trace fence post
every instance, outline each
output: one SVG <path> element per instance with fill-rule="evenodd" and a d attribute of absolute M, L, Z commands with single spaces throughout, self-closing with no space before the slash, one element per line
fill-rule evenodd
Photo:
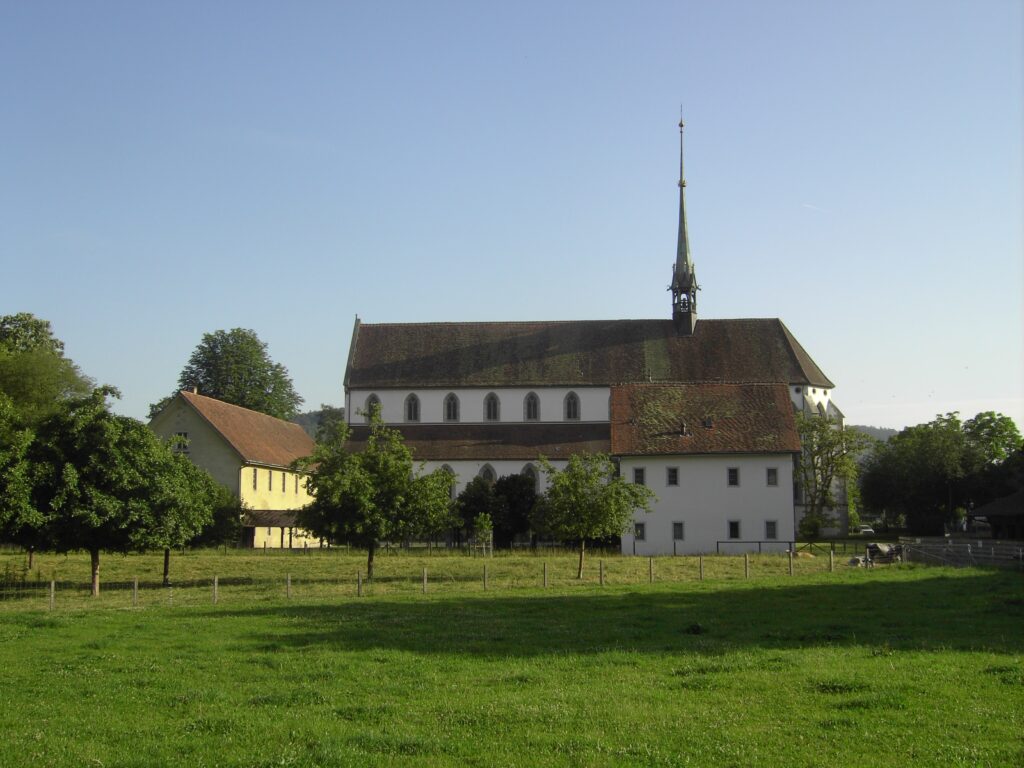
<path fill-rule="evenodd" d="M 704 565 L 703 554 L 698 554 L 699 568 L 699 580 L 704 581 Z"/>
<path fill-rule="evenodd" d="M 212 601 L 215 606 L 218 601 L 218 595 L 219 577 L 215 574 L 213 581 L 213 588 Z"/>
<path fill-rule="evenodd" d="M 835 553 L 834 548 L 830 551 L 829 564 L 829 571 L 830 573 L 834 572 L 834 557 Z"/>
<path fill-rule="evenodd" d="M 749 554 L 744 552 L 744 577 L 749 579 Z"/>
<path fill-rule="evenodd" d="M 49 610 L 54 610 L 55 606 L 55 580 L 51 579 L 50 583 L 49 594 Z"/>
<path fill-rule="evenodd" d="M 599 584 L 603 587 L 605 583 L 604 574 L 604 564 L 603 559 L 599 559 Z"/>
<path fill-rule="evenodd" d="M 427 571 L 426 567 L 423 567 L 422 572 L 422 593 L 426 595 L 427 589 Z"/>
<path fill-rule="evenodd" d="M 286 599 L 291 599 L 291 578 L 290 574 L 286 574 Z"/>
<path fill-rule="evenodd" d="M 649 583 L 653 585 L 654 579 L 654 564 L 653 557 L 649 557 L 649 567 L 648 569 Z"/>
<path fill-rule="evenodd" d="M 792 576 L 794 575 L 794 564 L 793 562 L 794 554 L 792 549 L 790 549 L 789 554 L 789 575 Z"/>
<path fill-rule="evenodd" d="M 548 570 L 546 560 L 543 564 L 543 587 L 546 589 L 548 586 Z"/>
<path fill-rule="evenodd" d="M 362 578 L 361 571 L 357 571 L 357 597 L 362 597 Z"/>
<path fill-rule="evenodd" d="M 137 607 L 138 603 L 138 577 L 136 576 L 133 581 L 132 602 L 132 608 Z"/>
<path fill-rule="evenodd" d="M 483 588 L 486 592 L 488 588 L 488 566 L 485 564 L 483 568 Z"/>

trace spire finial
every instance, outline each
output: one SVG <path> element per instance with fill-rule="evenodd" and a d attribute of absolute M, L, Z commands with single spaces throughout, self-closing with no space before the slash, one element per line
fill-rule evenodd
<path fill-rule="evenodd" d="M 681 106 L 679 123 L 680 139 L 679 205 L 678 235 L 676 260 L 674 266 L 671 288 L 673 299 L 673 319 L 679 332 L 688 335 L 692 333 L 696 318 L 696 292 L 699 288 L 690 254 L 685 203 L 684 142 L 683 144 L 684 123 Z"/>

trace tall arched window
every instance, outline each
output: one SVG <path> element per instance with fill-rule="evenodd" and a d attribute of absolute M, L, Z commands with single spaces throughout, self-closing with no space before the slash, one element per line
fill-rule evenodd
<path fill-rule="evenodd" d="M 416 394 L 409 394 L 405 401 L 405 421 L 410 422 L 418 422 L 420 419 L 420 401 Z"/>
<path fill-rule="evenodd" d="M 524 421 L 538 421 L 540 418 L 540 399 L 535 393 L 531 392 L 524 398 Z"/>
<path fill-rule="evenodd" d="M 539 492 L 538 476 L 536 470 L 532 464 L 528 463 L 523 468 L 520 474 L 529 478 L 532 482 L 535 491 Z"/>
<path fill-rule="evenodd" d="M 371 415 L 375 409 L 380 409 L 381 405 L 381 402 L 379 398 L 376 394 L 371 394 L 366 398 L 364 415 L 367 423 L 371 422 Z"/>
<path fill-rule="evenodd" d="M 485 464 L 481 469 L 477 475 L 489 484 L 495 483 L 497 478 L 495 471 L 489 464 Z"/>
<path fill-rule="evenodd" d="M 500 421 L 500 402 L 496 394 L 490 393 L 485 397 L 484 404 L 484 417 L 485 421 Z"/>
<path fill-rule="evenodd" d="M 566 396 L 564 402 L 564 410 L 565 420 L 580 420 L 580 402 L 578 396 L 573 392 L 569 392 Z"/>
<path fill-rule="evenodd" d="M 460 419 L 459 409 L 460 403 L 458 397 L 453 393 L 449 393 L 444 400 L 444 421 L 449 422 L 458 422 Z"/>
<path fill-rule="evenodd" d="M 449 491 L 451 500 L 456 499 L 457 479 L 454 469 L 445 463 L 441 468 L 443 472 L 447 473 L 450 479 Z"/>

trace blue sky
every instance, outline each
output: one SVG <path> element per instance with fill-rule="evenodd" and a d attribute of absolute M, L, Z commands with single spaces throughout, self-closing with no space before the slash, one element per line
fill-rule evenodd
<path fill-rule="evenodd" d="M 688 216 L 703 317 L 781 317 L 836 385 L 835 398 L 851 422 L 902 428 L 948 411 L 1000 410 L 1024 425 L 1024 6 L 1016 0 L 840 2 L 330 2 L 20 3 L 0 2 L 0 314 L 27 310 L 48 319 L 84 372 L 123 391 L 118 411 L 144 418 L 148 405 L 169 392 L 204 331 L 252 327 L 289 371 L 308 408 L 342 401 L 342 378 L 355 314 L 367 322 L 667 317 L 676 228 L 679 107 L 685 109 Z"/>

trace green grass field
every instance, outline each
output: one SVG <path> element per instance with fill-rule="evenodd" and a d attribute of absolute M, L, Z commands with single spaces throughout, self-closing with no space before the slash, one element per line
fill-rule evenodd
<path fill-rule="evenodd" d="M 87 598 L 88 558 L 40 556 L 29 582 L 60 579 L 55 611 L 48 610 L 48 590 L 9 590 L 0 602 L 0 703 L 0 765 L 9 766 L 631 765 L 760 766 L 1019 766 L 1024 764 L 1024 577 L 1018 573 L 905 566 L 827 571 L 827 558 L 798 561 L 792 577 L 785 557 L 755 558 L 747 581 L 741 558 L 706 558 L 706 580 L 698 581 L 696 558 L 656 558 L 654 584 L 649 584 L 647 559 L 606 557 L 607 585 L 599 587 L 595 557 L 583 584 L 574 583 L 572 555 L 496 557 L 489 561 L 489 590 L 482 589 L 483 559 L 453 556 L 381 556 L 377 581 L 357 599 L 354 580 L 363 558 L 345 553 L 206 554 L 177 555 L 172 562 L 173 591 L 144 585 L 160 580 L 159 556 L 104 557 L 104 594 Z M 143 582 L 138 609 L 122 585 L 137 576 Z M 24 562 L 24 555 L 0 555 L 0 572 Z M 212 605 L 211 576 L 229 581 Z M 542 563 L 548 562 L 550 589 L 540 588 Z M 431 579 L 426 596 L 420 593 L 424 563 Z M 292 599 L 285 599 L 284 577 L 293 575 Z"/>

